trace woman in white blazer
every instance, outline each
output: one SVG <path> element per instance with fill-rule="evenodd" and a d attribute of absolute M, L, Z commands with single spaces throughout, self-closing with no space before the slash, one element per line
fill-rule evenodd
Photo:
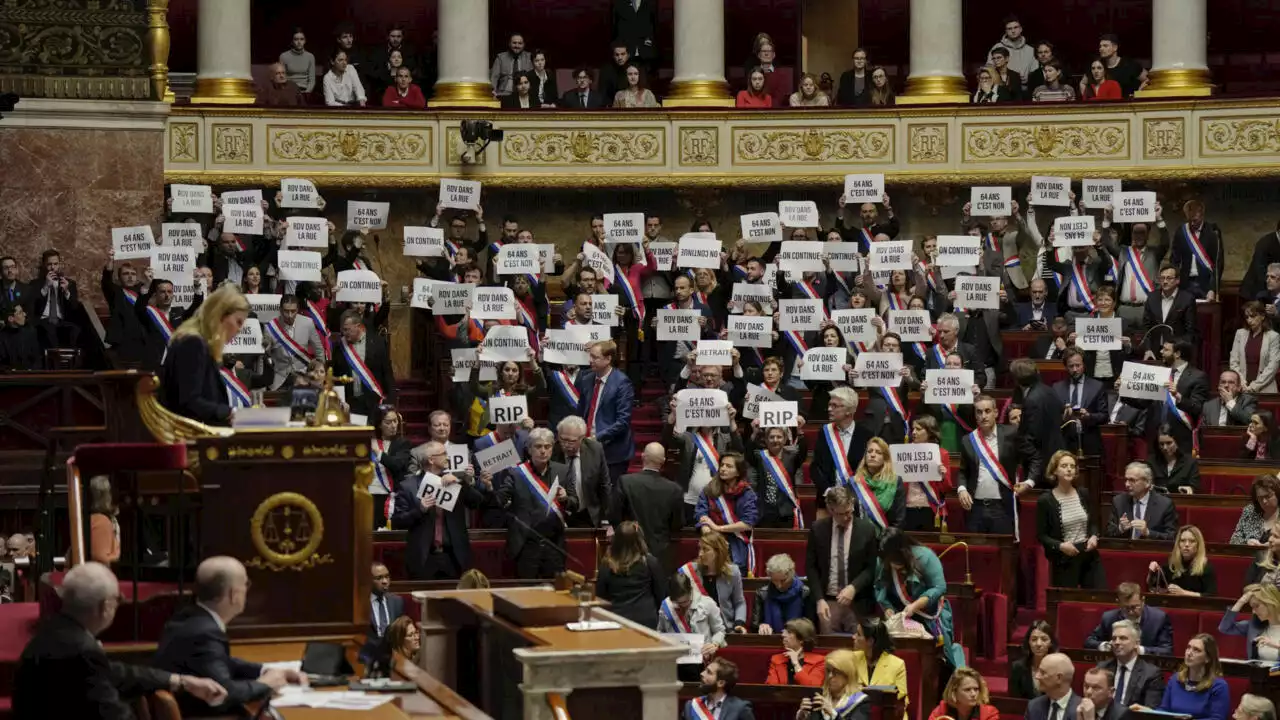
<path fill-rule="evenodd" d="M 1245 327 L 1236 331 L 1230 355 L 1230 368 L 1240 375 L 1246 391 L 1252 394 L 1277 392 L 1276 374 L 1280 367 L 1280 334 L 1271 329 L 1262 303 L 1250 300 L 1244 307 Z M 1250 343 L 1256 346 L 1256 355 L 1253 363 L 1249 363 L 1250 355 Z"/>

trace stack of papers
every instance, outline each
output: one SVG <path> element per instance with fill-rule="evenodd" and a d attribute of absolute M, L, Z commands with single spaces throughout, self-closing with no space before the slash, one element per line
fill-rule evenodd
<path fill-rule="evenodd" d="M 272 707 L 280 708 L 293 707 L 305 707 L 340 710 L 354 710 L 359 711 L 372 709 L 392 700 L 393 696 L 385 694 L 372 694 L 359 691 L 326 691 L 298 686 L 288 686 L 280 690 L 271 703 Z"/>

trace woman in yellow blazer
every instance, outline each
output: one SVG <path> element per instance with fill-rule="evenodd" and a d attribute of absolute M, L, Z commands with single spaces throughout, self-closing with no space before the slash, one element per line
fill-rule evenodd
<path fill-rule="evenodd" d="M 893 654 L 894 646 L 886 625 L 879 618 L 864 618 L 858 621 L 853 637 L 853 643 L 858 682 L 864 686 L 896 687 L 898 691 L 898 698 L 904 702 L 904 709 L 909 703 L 906 668 L 905 661 Z M 909 716 L 904 711 L 904 720 Z"/>

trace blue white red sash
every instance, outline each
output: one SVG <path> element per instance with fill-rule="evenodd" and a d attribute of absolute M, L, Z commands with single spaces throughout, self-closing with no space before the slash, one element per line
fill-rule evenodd
<path fill-rule="evenodd" d="M 565 399 L 574 409 L 580 404 L 580 393 L 566 371 L 562 370 L 555 370 L 550 375 L 552 385 Z"/>
<path fill-rule="evenodd" d="M 310 349 L 302 346 L 293 338 L 289 335 L 283 325 L 281 318 L 277 317 L 265 326 L 267 332 L 277 344 L 281 345 L 288 353 L 305 366 L 312 360 L 314 356 Z"/>
<path fill-rule="evenodd" d="M 1183 231 L 1188 241 L 1188 244 L 1195 259 L 1207 272 L 1212 273 L 1214 270 L 1214 263 L 1205 249 L 1200 240 L 1200 233 L 1192 231 L 1189 224 L 1183 225 Z"/>
<path fill-rule="evenodd" d="M 353 268 L 357 270 L 368 270 L 369 268 L 367 264 L 364 260 L 358 257 L 353 260 Z"/>
<path fill-rule="evenodd" d="M 829 423 L 823 427 L 822 432 L 833 460 L 833 465 L 836 472 L 838 484 L 847 486 L 851 483 L 854 476 L 854 472 L 847 455 L 847 450 L 834 423 Z"/>
<path fill-rule="evenodd" d="M 691 433 L 692 440 L 697 452 L 707 466 L 712 477 L 717 477 L 720 457 L 711 438 L 699 431 Z"/>
<path fill-rule="evenodd" d="M 473 329 L 474 329 L 482 339 L 485 334 L 484 325 L 482 321 L 472 318 L 469 322 L 469 327 L 468 332 Z"/>
<path fill-rule="evenodd" d="M 941 346 L 935 343 L 932 347 L 931 352 L 938 366 L 938 369 L 946 369 L 946 365 L 945 362 L 947 353 L 943 350 Z"/>
<path fill-rule="evenodd" d="M 1084 267 L 1078 262 L 1072 262 L 1072 273 L 1071 277 L 1072 285 L 1075 289 L 1078 297 L 1089 312 L 1093 312 L 1095 309 L 1094 299 L 1087 280 L 1084 275 Z"/>
<path fill-rule="evenodd" d="M 135 305 L 138 298 L 138 292 L 127 288 L 122 288 L 122 293 L 125 299 L 131 306 Z"/>
<path fill-rule="evenodd" d="M 808 299 L 823 302 L 823 297 L 819 294 L 810 281 L 803 280 L 793 283 L 797 290 Z M 829 314 L 824 302 L 821 307 L 824 316 L 829 318 Z"/>
<path fill-rule="evenodd" d="M 692 296 L 698 308 L 708 306 L 708 296 L 703 291 L 695 291 Z"/>
<path fill-rule="evenodd" d="M 945 507 L 945 501 L 934 487 L 934 482 L 941 482 L 939 481 L 927 481 L 918 483 L 929 504 L 936 514 L 942 511 Z"/>
<path fill-rule="evenodd" d="M 927 285 L 929 289 L 936 292 L 938 288 L 937 281 L 934 274 L 927 262 L 919 261 L 920 266 L 919 271 L 923 273 L 925 277 Z"/>
<path fill-rule="evenodd" d="M 868 228 L 862 227 L 860 231 L 859 245 L 864 254 L 870 253 L 870 248 L 874 240 Z"/>
<path fill-rule="evenodd" d="M 550 488 L 533 470 L 529 461 L 516 466 L 515 471 L 529 486 L 532 492 L 548 509 L 548 513 L 552 512 L 563 521 L 564 517 L 558 501 L 551 494 Z"/>
<path fill-rule="evenodd" d="M 850 489 L 858 500 L 863 510 L 864 514 L 882 530 L 889 528 L 889 520 L 885 511 L 863 474 L 857 474 L 850 485 Z"/>
<path fill-rule="evenodd" d="M 504 244 L 501 240 L 492 240 L 489 245 L 490 252 L 496 257 Z"/>
<path fill-rule="evenodd" d="M 1020 267 L 1020 257 L 1016 255 L 1005 259 L 1004 264 L 1005 271 Z"/>
<path fill-rule="evenodd" d="M 638 321 L 643 325 L 645 318 L 645 308 L 641 289 L 634 284 L 631 275 L 615 264 L 615 276 L 617 285 L 631 307 Z"/>
<path fill-rule="evenodd" d="M 241 407 L 246 408 L 252 406 L 252 397 L 247 387 L 235 375 L 233 371 L 224 367 L 219 370 L 228 395 L 229 405 L 233 408 Z"/>
<path fill-rule="evenodd" d="M 983 244 L 990 250 L 999 252 L 1000 249 L 995 237 L 994 233 L 988 232 L 983 236 Z"/>
<path fill-rule="evenodd" d="M 530 346 L 536 352 L 540 351 L 539 342 L 539 329 L 532 310 L 526 303 L 524 298 L 517 297 L 515 302 L 517 317 L 520 323 L 526 327 L 528 331 Z"/>
<path fill-rule="evenodd" d="M 971 432 L 972 428 L 963 420 L 956 404 L 943 404 L 942 407 L 949 419 L 956 423 L 964 432 Z"/>
<path fill-rule="evenodd" d="M 763 467 L 778 489 L 791 502 L 795 509 L 793 517 L 793 529 L 804 529 L 804 524 L 801 509 L 789 474 L 786 470 L 780 458 L 776 458 L 766 450 L 758 450 Z"/>
<path fill-rule="evenodd" d="M 171 340 L 174 330 L 166 313 L 149 304 L 146 309 L 154 324 L 162 335 L 166 344 Z"/>
<path fill-rule="evenodd" d="M 318 309 L 314 303 L 308 300 L 304 312 L 312 321 L 315 326 L 317 331 L 321 338 L 321 342 L 325 352 L 327 360 L 331 354 L 330 335 L 329 330 L 325 321 L 323 313 Z"/>
<path fill-rule="evenodd" d="M 502 440 L 495 431 L 490 431 L 476 438 L 474 444 L 477 451 L 492 447 Z"/>
<path fill-rule="evenodd" d="M 1125 263 L 1131 276 L 1148 295 L 1154 291 L 1154 285 L 1150 277 L 1137 252 L 1132 246 L 1126 246 L 1123 251 Z"/>
<path fill-rule="evenodd" d="M 709 509 L 710 513 L 720 517 L 722 525 L 731 525 L 739 522 L 732 506 L 723 494 L 715 498 Z M 756 555 L 751 532 L 735 531 L 731 534 L 746 545 L 748 557 L 747 562 L 747 577 L 755 577 Z"/>
<path fill-rule="evenodd" d="M 927 360 L 928 352 L 923 342 L 911 342 L 910 346 L 917 356 L 922 360 Z"/>
<path fill-rule="evenodd" d="M 375 438 L 371 442 L 371 447 L 370 460 L 373 464 L 376 479 L 383 489 L 389 493 L 393 492 L 390 481 L 388 470 L 381 462 L 382 456 L 386 452 L 388 445 L 387 441 Z"/>
<path fill-rule="evenodd" d="M 808 348 L 802 336 L 800 331 L 794 330 L 786 330 L 781 333 L 798 356 L 802 357 Z"/>
<path fill-rule="evenodd" d="M 459 246 L 451 240 L 446 237 L 444 241 L 445 248 L 450 258 L 455 257 L 458 250 L 459 250 Z"/>
<path fill-rule="evenodd" d="M 695 591 L 706 597 L 710 597 L 703 583 L 702 579 L 695 562 L 688 562 L 678 568 L 678 573 L 685 575 L 690 581 L 691 585 Z"/>
<path fill-rule="evenodd" d="M 881 387 L 879 389 L 892 410 L 902 418 L 906 435 L 910 435 L 910 431 L 909 416 L 906 410 L 897 388 Z"/>
<path fill-rule="evenodd" d="M 715 716 L 711 711 L 707 701 L 707 696 L 705 696 L 691 699 L 688 704 L 689 712 L 690 717 L 686 720 L 714 720 Z"/>
<path fill-rule="evenodd" d="M 676 632 L 689 634 L 694 632 L 692 627 L 689 621 L 677 611 L 669 597 L 663 599 L 660 608 L 662 612 Z"/>
<path fill-rule="evenodd" d="M 837 720 L 844 717 L 845 713 L 849 712 L 863 702 L 868 697 L 864 692 L 858 691 L 848 697 L 838 705 L 834 706 L 833 709 Z"/>
<path fill-rule="evenodd" d="M 917 610 L 915 614 L 927 620 L 930 628 L 939 646 L 944 643 L 944 632 L 939 618 L 947 601 L 945 596 L 939 599 L 935 613 L 931 614 L 922 609 Z M 904 609 L 915 601 L 906 587 L 906 581 L 900 570 L 891 567 L 892 581 L 892 590 Z"/>
<path fill-rule="evenodd" d="M 1169 414 L 1175 417 L 1185 426 L 1189 429 L 1194 431 L 1196 428 L 1194 423 L 1187 412 L 1178 407 L 1173 397 L 1172 392 L 1166 391 L 1165 403 Z"/>
<path fill-rule="evenodd" d="M 890 310 L 904 310 L 906 303 L 899 297 L 898 293 L 891 290 L 885 294 Z"/>
<path fill-rule="evenodd" d="M 380 400 L 385 397 L 383 390 L 365 363 L 347 341 L 342 339 L 342 351 L 352 371 L 360 382 L 371 392 L 378 396 Z"/>
<path fill-rule="evenodd" d="M 969 433 L 966 437 L 976 458 L 1000 485 L 1012 491 L 1013 488 L 1007 473 L 1000 463 L 997 454 L 982 435 L 981 430 L 976 430 Z"/>
<path fill-rule="evenodd" d="M 730 267 L 736 279 L 741 279 L 746 280 L 748 273 L 746 266 L 735 264 Z"/>

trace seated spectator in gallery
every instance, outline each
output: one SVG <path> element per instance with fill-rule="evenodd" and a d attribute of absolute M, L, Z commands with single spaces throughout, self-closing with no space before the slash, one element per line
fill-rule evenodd
<path fill-rule="evenodd" d="M 573 76 L 576 86 L 568 90 L 562 95 L 558 104 L 559 108 L 576 109 L 593 109 L 605 107 L 611 98 L 606 98 L 602 92 L 592 88 L 592 75 L 589 69 L 581 67 L 574 70 Z"/>
<path fill-rule="evenodd" d="M 113 500 L 110 479 L 105 475 L 93 476 L 89 482 L 90 528 L 90 546 L 89 550 L 90 560 L 109 566 L 120 559 L 120 526 L 117 518 L 118 509 Z"/>
<path fill-rule="evenodd" d="M 299 26 L 293 30 L 290 48 L 280 54 L 279 62 L 285 66 L 287 78 L 303 93 L 309 93 L 314 90 L 316 79 L 316 64 L 314 55 L 305 49 L 306 43 L 306 35 Z"/>
<path fill-rule="evenodd" d="M 758 68 L 752 68 L 748 76 L 748 87 L 738 92 L 736 99 L 736 108 L 767 108 L 772 107 L 772 99 L 765 89 L 765 77 L 763 71 Z"/>
<path fill-rule="evenodd" d="M 1115 100 L 1122 100 L 1123 96 L 1121 88 L 1115 80 L 1110 79 L 1108 69 L 1100 58 L 1095 58 L 1090 65 L 1087 80 L 1082 86 L 1082 98 L 1085 102 Z"/>
<path fill-rule="evenodd" d="M 786 622 L 780 635 L 783 648 L 783 652 L 771 656 L 768 676 L 765 684 L 774 685 L 797 685 L 815 687 L 821 687 L 825 673 L 825 656 L 813 651 L 816 635 L 816 631 L 812 622 L 804 617 Z"/>
<path fill-rule="evenodd" d="M 515 81 L 518 75 L 534 68 L 531 57 L 529 52 L 524 49 L 525 43 L 523 36 L 518 33 L 512 33 L 509 38 L 508 50 L 497 54 L 492 63 L 490 74 L 491 83 L 494 95 L 499 98 L 512 94 L 515 88 Z"/>
<path fill-rule="evenodd" d="M 268 106 L 299 106 L 304 104 L 301 92 L 296 84 L 288 79 L 286 67 L 283 63 L 276 63 L 271 65 L 271 80 L 269 84 L 259 88 L 258 97 L 260 104 Z"/>
<path fill-rule="evenodd" d="M 330 60 L 330 67 L 323 79 L 325 104 L 331 107 L 354 106 L 365 107 L 367 103 L 366 94 L 358 74 L 354 69 L 349 67 L 348 53 L 340 49 L 334 52 Z"/>
<path fill-rule="evenodd" d="M 408 109 L 425 109 L 426 101 L 421 89 L 418 85 L 412 82 L 412 73 L 408 67 L 399 67 L 394 77 L 394 84 L 386 88 L 382 97 L 382 107 Z"/>
<path fill-rule="evenodd" d="M 996 70 L 990 66 L 984 66 L 977 71 L 977 87 L 971 98 L 971 104 L 994 104 L 1011 99 L 1004 93 L 1008 93 L 996 83 Z"/>
<path fill-rule="evenodd" d="M 1002 46 L 997 46 L 990 51 L 990 59 L 992 66 L 995 70 L 995 78 L 1003 96 L 1009 99 L 1020 99 L 1024 93 L 1024 85 L 1022 75 L 1009 67 L 1010 55 L 1009 50 Z"/>
<path fill-rule="evenodd" d="M 1162 566 L 1153 560 L 1149 566 L 1148 588 L 1163 588 L 1168 594 L 1188 596 L 1217 596 L 1217 581 L 1213 567 L 1208 560 L 1206 546 L 1202 532 L 1195 525 L 1185 525 L 1179 529 L 1178 535 L 1168 561 Z"/>
<path fill-rule="evenodd" d="M 1044 66 L 1045 83 L 1034 90 L 1031 97 L 1033 102 L 1069 102 L 1077 100 L 1075 90 L 1065 82 L 1064 72 L 1061 62 L 1052 60 Z"/>
<path fill-rule="evenodd" d="M 531 93 L 532 83 L 528 73 L 521 72 L 514 79 L 514 92 L 500 97 L 500 106 L 504 109 L 534 109 L 539 107 L 537 100 Z"/>
<path fill-rule="evenodd" d="M 803 73 L 798 90 L 790 95 L 789 102 L 790 107 L 828 107 L 830 103 L 828 96 L 819 89 L 815 76 L 811 73 Z"/>
<path fill-rule="evenodd" d="M 40 343 L 35 328 L 28 324 L 26 311 L 21 303 L 0 305 L 0 316 L 5 317 L 4 326 L 0 330 L 0 370 L 21 371 L 32 371 L 42 368 Z"/>
<path fill-rule="evenodd" d="M 533 63 L 533 69 L 528 72 L 532 88 L 530 93 L 537 101 L 539 107 L 546 108 L 555 108 L 559 95 L 555 74 L 547 70 L 547 57 L 545 51 L 535 49 L 532 53 Z"/>
<path fill-rule="evenodd" d="M 892 106 L 896 104 L 896 97 L 893 89 L 888 80 L 887 73 L 884 68 L 876 67 L 872 73 L 872 86 L 870 94 L 870 102 L 871 106 L 876 107 Z"/>
<path fill-rule="evenodd" d="M 1235 529 L 1230 539 L 1229 543 L 1261 547 L 1265 546 L 1269 537 L 1280 534 L 1280 529 L 1277 525 L 1278 515 L 1278 503 L 1277 496 L 1280 491 L 1280 480 L 1275 475 L 1265 474 L 1255 478 L 1250 489 L 1250 503 L 1244 507 Z"/>
<path fill-rule="evenodd" d="M 655 108 L 659 106 L 655 96 L 646 86 L 645 74 L 638 65 L 630 64 L 625 69 L 626 86 L 615 93 L 612 104 L 613 108 Z"/>

